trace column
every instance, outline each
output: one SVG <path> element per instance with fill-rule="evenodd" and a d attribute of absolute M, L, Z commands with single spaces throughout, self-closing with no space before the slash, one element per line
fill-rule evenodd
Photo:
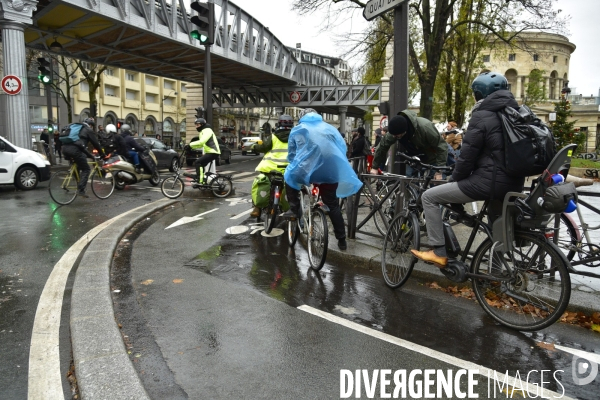
<path fill-rule="evenodd" d="M 348 108 L 347 106 L 342 106 L 338 108 L 339 110 L 340 127 L 339 131 L 343 134 L 346 141 L 348 141 L 348 139 L 345 134 L 346 134 L 345 129 L 346 115 Z"/>
<path fill-rule="evenodd" d="M 522 87 L 521 82 L 522 84 L 522 78 L 521 76 L 517 76 L 516 81 L 516 89 L 515 96 L 517 99 L 521 99 L 523 97 L 522 94 Z"/>
<path fill-rule="evenodd" d="M 0 22 L 0 28 L 2 32 L 4 76 L 13 75 L 17 77 L 21 80 L 22 86 L 21 92 L 15 95 L 11 95 L 1 92 L 0 101 L 0 106 L 1 114 L 5 116 L 2 122 L 2 129 L 8 140 L 17 146 L 31 150 L 32 144 L 30 129 L 29 100 L 28 97 L 28 86 L 25 55 L 24 32 L 25 25 L 17 22 L 7 21 L 4 20 Z"/>
<path fill-rule="evenodd" d="M 550 77 L 546 77 L 548 78 L 545 78 L 545 97 L 547 98 L 551 98 L 550 87 Z"/>

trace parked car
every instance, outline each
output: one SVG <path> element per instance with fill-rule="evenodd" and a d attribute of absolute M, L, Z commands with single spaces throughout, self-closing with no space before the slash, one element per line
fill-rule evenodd
<path fill-rule="evenodd" d="M 258 143 L 261 139 L 258 137 L 246 137 L 241 139 L 241 147 L 242 155 L 246 155 L 249 151 L 250 152 L 255 155 L 259 155 L 259 152 L 253 151 L 251 148 L 253 145 Z"/>
<path fill-rule="evenodd" d="M 176 172 L 180 167 L 179 162 L 179 154 L 161 141 L 157 139 L 148 137 L 136 137 L 135 140 L 141 145 L 151 150 L 154 154 L 157 160 L 158 165 L 158 169 L 167 168 L 172 172 Z"/>
<path fill-rule="evenodd" d="M 230 148 L 220 138 L 216 138 L 221 152 L 221 155 L 219 159 L 217 159 L 217 166 L 220 166 L 223 162 L 227 164 L 231 163 L 232 152 Z M 190 149 L 186 151 L 186 164 L 188 167 L 193 165 L 193 164 L 203 153 L 201 149 L 195 150 Z"/>
<path fill-rule="evenodd" d="M 31 150 L 22 148 L 14 145 L 4 138 L 0 136 L 0 184 L 14 184 L 18 189 L 25 190 L 33 190 L 39 183 L 50 179 L 50 164 L 46 156 Z"/>

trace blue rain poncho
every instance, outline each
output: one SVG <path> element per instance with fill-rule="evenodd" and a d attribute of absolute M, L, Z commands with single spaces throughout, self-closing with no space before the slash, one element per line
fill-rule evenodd
<path fill-rule="evenodd" d="M 302 117 L 299 124 L 292 129 L 288 141 L 288 159 L 290 163 L 285 170 L 284 177 L 286 184 L 299 191 L 302 185 L 308 185 L 312 183 L 338 183 L 336 194 L 339 199 L 355 194 L 360 188 L 362 184 L 346 158 L 346 145 L 341 135 L 336 128 L 324 122 L 322 117 L 316 113 L 309 113 Z"/>

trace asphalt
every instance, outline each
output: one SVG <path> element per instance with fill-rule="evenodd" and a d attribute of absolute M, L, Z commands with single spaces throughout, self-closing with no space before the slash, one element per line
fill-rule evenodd
<path fill-rule="evenodd" d="M 128 398 L 142 399 L 149 398 L 135 370 L 130 361 L 115 318 L 110 290 L 110 270 L 115 250 L 122 237 L 138 222 L 176 202 L 164 199 L 149 204 L 138 209 L 121 220 L 116 220 L 93 239 L 81 259 L 76 273 L 72 295 L 70 321 L 72 340 L 73 357 L 79 390 L 83 399 L 108 398 L 123 398 L 125 392 Z M 355 239 L 348 239 L 348 248 L 345 252 L 338 250 L 336 242 L 330 243 L 328 254 L 328 261 L 338 261 L 346 265 L 358 266 L 374 270 L 381 267 L 381 239 L 358 232 Z M 592 308 L 598 304 L 598 294 L 574 290 L 572 294 L 569 309 L 579 311 L 598 311 Z M 437 270 L 424 264 L 418 263 L 411 277 L 423 281 L 435 281 L 441 285 L 457 285 L 447 280 Z M 202 195 L 197 191 L 189 191 L 198 195 Z"/>

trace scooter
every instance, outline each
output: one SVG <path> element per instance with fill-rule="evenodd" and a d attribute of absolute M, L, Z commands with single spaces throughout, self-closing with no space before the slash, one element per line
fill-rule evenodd
<path fill-rule="evenodd" d="M 103 168 L 109 170 L 113 175 L 115 179 L 115 188 L 122 191 L 126 185 L 138 183 L 144 180 L 148 180 L 152 186 L 157 186 L 160 182 L 160 176 L 158 171 L 156 158 L 154 154 L 151 150 L 148 150 L 148 154 L 154 162 L 154 168 L 152 171 L 142 162 L 143 169 L 139 172 L 135 171 L 135 166 L 119 155 L 113 155 L 104 163 Z M 140 153 L 140 159 L 142 156 Z"/>

